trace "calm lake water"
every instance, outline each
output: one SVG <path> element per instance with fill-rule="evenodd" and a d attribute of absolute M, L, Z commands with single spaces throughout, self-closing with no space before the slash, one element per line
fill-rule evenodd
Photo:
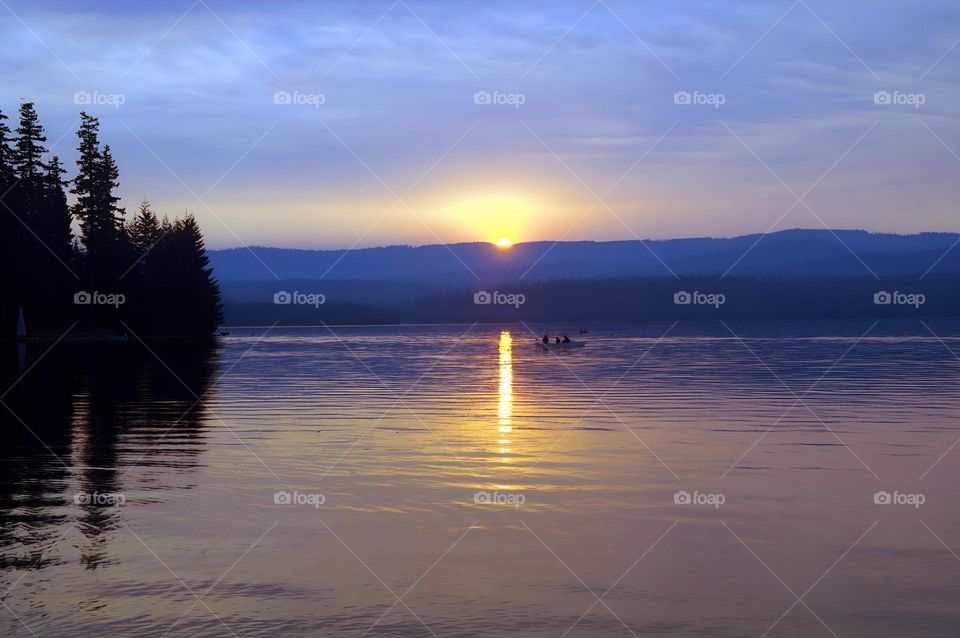
<path fill-rule="evenodd" d="M 572 327 L 535 325 L 236 330 L 211 348 L 175 344 L 78 346 L 37 344 L 3 349 L 0 418 L 4 440 L 0 472 L 0 636 L 238 636 L 955 636 L 960 630 L 960 386 L 960 321 L 691 324 L 592 325 L 586 348 L 554 354 L 534 346 L 534 336 Z"/>

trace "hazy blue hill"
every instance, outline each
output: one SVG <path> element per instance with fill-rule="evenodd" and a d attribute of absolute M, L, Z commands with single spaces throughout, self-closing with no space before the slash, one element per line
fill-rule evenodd
<path fill-rule="evenodd" d="M 750 235 L 725 239 L 699 238 L 651 241 L 613 241 L 535 242 L 519 244 L 506 252 L 484 242 L 414 247 L 396 246 L 352 250 L 302 250 L 259 247 L 209 251 L 212 264 L 229 298 L 241 288 L 228 282 L 276 282 L 276 277 L 262 265 L 261 260 L 282 280 L 314 280 L 318 278 L 367 282 L 395 282 L 413 285 L 472 286 L 485 282 L 538 281 L 569 278 L 580 279 L 639 276 L 670 276 L 667 266 L 679 275 L 720 275 L 730 270 L 730 276 L 794 278 L 870 275 L 860 259 L 879 275 L 922 274 L 960 239 L 960 235 L 947 233 L 925 233 L 913 235 L 880 234 L 857 230 L 812 230 L 794 229 L 764 235 Z M 935 273 L 960 273 L 960 247 L 938 263 Z M 426 291 L 415 287 L 404 292 L 422 294 Z"/>

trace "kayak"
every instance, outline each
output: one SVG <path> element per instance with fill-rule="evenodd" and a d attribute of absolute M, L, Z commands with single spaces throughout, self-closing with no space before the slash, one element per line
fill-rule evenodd
<path fill-rule="evenodd" d="M 587 342 L 579 342 L 557 343 L 553 342 L 545 344 L 541 341 L 535 341 L 537 346 L 545 350 L 562 350 L 576 348 L 585 346 Z"/>

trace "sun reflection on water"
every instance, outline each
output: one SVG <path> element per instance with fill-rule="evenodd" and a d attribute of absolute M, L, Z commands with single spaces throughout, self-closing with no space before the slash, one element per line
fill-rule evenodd
<path fill-rule="evenodd" d="M 498 394 L 499 398 L 498 413 L 499 424 L 498 431 L 502 437 L 498 441 L 500 454 L 507 454 L 511 451 L 509 447 L 502 447 L 510 444 L 510 439 L 505 436 L 512 431 L 513 394 L 512 389 L 513 374 L 512 367 L 512 337 L 509 331 L 503 330 L 500 335 L 499 348 L 499 383 Z M 505 456 L 502 460 L 509 461 Z"/>

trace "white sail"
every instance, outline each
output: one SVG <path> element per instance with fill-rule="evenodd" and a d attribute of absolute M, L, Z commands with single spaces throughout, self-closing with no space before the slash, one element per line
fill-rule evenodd
<path fill-rule="evenodd" d="M 17 331 L 16 335 L 18 338 L 26 336 L 26 332 L 22 306 L 21 306 L 19 310 L 19 315 L 18 320 Z"/>

